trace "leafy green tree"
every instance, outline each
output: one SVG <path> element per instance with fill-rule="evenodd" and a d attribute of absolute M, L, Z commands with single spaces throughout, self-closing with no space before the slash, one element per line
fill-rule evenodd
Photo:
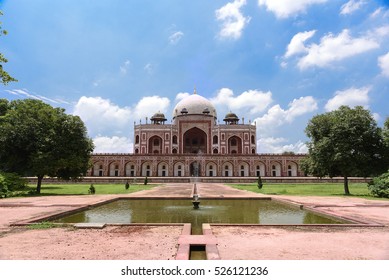
<path fill-rule="evenodd" d="M 389 152 L 389 117 L 388 117 L 385 122 L 384 124 L 383 131 L 383 136 L 385 145 L 387 149 L 388 154 Z"/>
<path fill-rule="evenodd" d="M 6 85 L 10 82 L 14 82 L 17 81 L 17 80 L 9 75 L 3 68 L 3 64 L 8 62 L 8 61 L 1 52 L 0 55 L 0 82 L 5 85 Z M 1 23 L 0 21 L 0 36 L 5 35 L 7 35 L 7 31 L 3 29 L 2 30 Z M 0 10 L 0 16 L 4 15 L 3 14 Z"/>
<path fill-rule="evenodd" d="M 57 177 L 63 179 L 76 179 L 85 174 L 90 165 L 90 156 L 94 148 L 92 140 L 88 138 L 85 126 L 81 119 L 77 116 L 67 115 L 62 108 L 55 108 L 41 101 L 32 99 L 10 101 L 5 114 L 0 117 L 0 169 L 6 172 L 15 172 L 24 176 L 37 176 L 38 180 L 36 192 L 40 193 L 42 179 L 47 175 L 53 177 Z"/>
<path fill-rule="evenodd" d="M 383 141 L 382 132 L 376 123 L 369 111 L 360 106 L 358 106 L 352 109 L 347 106 L 341 106 L 338 110 L 315 116 L 309 122 L 305 131 L 310 140 L 308 143 L 309 154 L 302 164 L 303 170 L 308 174 L 321 177 L 327 175 L 331 177 L 340 176 L 344 177 L 344 191 L 346 195 L 350 194 L 348 183 L 348 177 L 353 176 L 359 176 L 366 177 L 382 173 L 387 167 L 385 160 L 385 146 Z"/>

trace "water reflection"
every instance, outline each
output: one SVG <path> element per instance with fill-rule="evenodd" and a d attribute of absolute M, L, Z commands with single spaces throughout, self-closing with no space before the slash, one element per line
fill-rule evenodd
<path fill-rule="evenodd" d="M 268 200 L 209 200 L 203 199 L 201 209 L 194 210 L 190 200 L 120 200 L 62 218 L 56 221 L 66 223 L 78 223 L 82 222 L 99 223 L 191 223 L 193 228 L 197 233 L 201 232 L 201 226 L 203 223 L 254 224 L 329 224 L 340 223 L 340 221 L 335 220 L 306 211 L 293 206 Z"/>

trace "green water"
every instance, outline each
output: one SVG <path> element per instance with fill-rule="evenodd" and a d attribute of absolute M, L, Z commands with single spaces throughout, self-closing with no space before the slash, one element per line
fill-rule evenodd
<path fill-rule="evenodd" d="M 74 214 L 55 220 L 56 222 L 67 223 L 192 223 L 192 234 L 201 234 L 202 223 L 254 224 L 330 224 L 345 223 L 342 221 L 338 220 L 316 214 L 312 212 L 300 209 L 294 206 L 269 200 L 230 200 L 226 199 L 220 200 L 200 200 L 200 209 L 193 209 L 191 200 L 159 200 L 151 199 L 143 200 L 123 199 Z"/>

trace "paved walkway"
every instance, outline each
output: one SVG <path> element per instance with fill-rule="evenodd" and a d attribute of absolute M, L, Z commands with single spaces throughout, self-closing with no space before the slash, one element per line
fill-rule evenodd
<path fill-rule="evenodd" d="M 173 259 L 180 255 L 176 246 L 190 242 L 212 242 L 213 257 L 224 259 L 389 259 L 389 200 L 370 200 L 352 197 L 274 196 L 269 197 L 285 200 L 329 213 L 371 223 L 381 224 L 381 227 L 353 227 L 343 226 L 339 227 L 297 226 L 280 227 L 272 226 L 220 226 L 215 225 L 207 226 L 206 233 L 208 237 L 189 237 L 187 230 L 177 225 L 138 227 L 123 227 L 117 226 L 100 229 L 70 230 L 66 228 L 31 230 L 9 227 L 13 223 L 18 223 L 91 205 L 124 196 L 133 197 L 190 198 L 193 194 L 193 184 L 168 184 L 156 187 L 150 190 L 124 195 L 49 196 L 5 199 L 0 200 L 0 259 Z M 196 183 L 199 198 L 265 197 L 263 195 L 234 189 L 222 184 Z"/>
<path fill-rule="evenodd" d="M 171 183 L 160 186 L 154 188 L 150 190 L 142 191 L 128 195 L 134 197 L 163 197 L 176 198 L 180 197 L 184 198 L 188 198 L 192 197 L 193 193 L 194 183 Z M 200 198 L 212 198 L 235 197 L 247 198 L 252 197 L 262 197 L 262 194 L 258 194 L 251 192 L 240 190 L 232 188 L 223 184 L 213 183 L 203 183 L 196 183 L 197 191 Z"/>

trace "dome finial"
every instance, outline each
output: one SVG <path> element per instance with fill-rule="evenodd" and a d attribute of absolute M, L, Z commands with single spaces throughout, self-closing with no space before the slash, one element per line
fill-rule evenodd
<path fill-rule="evenodd" d="M 192 94 L 197 94 L 196 87 L 195 85 L 194 87 L 194 93 Z"/>

